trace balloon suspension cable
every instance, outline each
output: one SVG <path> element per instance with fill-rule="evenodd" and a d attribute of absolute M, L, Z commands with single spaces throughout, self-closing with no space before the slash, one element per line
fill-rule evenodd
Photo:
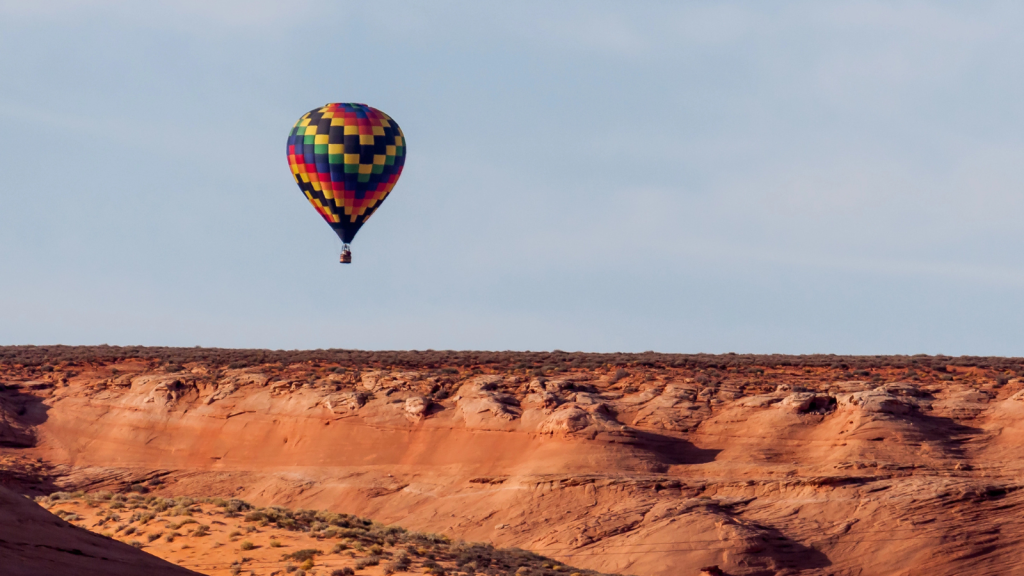
<path fill-rule="evenodd" d="M 351 255 L 351 251 L 349 243 L 344 243 L 340 257 L 340 263 L 346 264 L 351 263 L 352 260 Z"/>

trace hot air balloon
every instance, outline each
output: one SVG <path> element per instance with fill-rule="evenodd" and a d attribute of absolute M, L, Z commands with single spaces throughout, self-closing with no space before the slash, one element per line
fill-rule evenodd
<path fill-rule="evenodd" d="M 331 103 L 304 114 L 290 132 L 287 144 L 288 161 L 296 182 L 308 200 L 344 243 L 340 263 L 351 263 L 350 243 L 360 228 L 378 208 L 394 187 L 403 169 L 405 158 L 405 138 L 397 123 L 384 113 L 365 104 L 351 103 Z"/>

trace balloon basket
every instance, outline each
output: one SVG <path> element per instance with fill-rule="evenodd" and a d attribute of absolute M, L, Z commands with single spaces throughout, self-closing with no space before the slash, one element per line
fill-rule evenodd
<path fill-rule="evenodd" d="M 340 258 L 340 263 L 344 264 L 348 264 L 352 262 L 351 250 L 346 247 L 341 253 Z"/>

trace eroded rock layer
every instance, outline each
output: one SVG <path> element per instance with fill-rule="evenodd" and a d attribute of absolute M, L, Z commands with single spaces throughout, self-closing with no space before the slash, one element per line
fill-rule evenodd
<path fill-rule="evenodd" d="M 1021 439 L 1024 434 L 1024 360 L 920 357 L 799 357 L 456 353 L 267 352 L 142 349 L 5 349 L 0 354 L 0 439 L 8 464 L 1 480 L 27 493 L 88 489 L 124 490 L 135 484 L 160 494 L 239 497 L 257 504 L 330 509 L 469 540 L 516 546 L 594 570 L 642 575 L 697 574 L 699 566 L 718 565 L 728 574 L 1010 574 L 1024 572 Z"/>

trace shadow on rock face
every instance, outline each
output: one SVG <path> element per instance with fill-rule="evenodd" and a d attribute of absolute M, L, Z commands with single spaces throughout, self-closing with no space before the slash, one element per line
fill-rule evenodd
<path fill-rule="evenodd" d="M 632 439 L 626 443 L 651 455 L 657 463 L 666 467 L 676 465 L 702 464 L 714 461 L 717 455 L 722 450 L 714 449 L 701 449 L 686 440 L 642 430 L 632 431 Z"/>
<path fill-rule="evenodd" d="M 26 448 L 35 446 L 36 440 L 33 428 L 47 421 L 47 413 L 50 408 L 43 403 L 43 399 L 19 387 L 13 386 L 2 386 L 0 390 L 0 446 L 18 448 Z"/>
<path fill-rule="evenodd" d="M 0 463 L 0 484 L 30 494 L 49 494 L 59 489 L 53 482 L 50 466 L 37 459 L 20 456 L 17 449 L 31 448 L 36 445 L 35 427 L 45 422 L 48 418 L 49 407 L 43 403 L 44 399 L 16 386 L 0 387 L 0 447 L 16 449 L 4 453 L 4 459 Z"/>
<path fill-rule="evenodd" d="M 850 457 L 862 456 L 867 442 L 877 446 L 888 445 L 889 449 L 871 448 L 880 455 L 891 452 L 890 456 L 897 460 L 907 458 L 900 447 L 928 446 L 938 458 L 963 458 L 962 444 L 969 439 L 982 434 L 982 430 L 961 423 L 945 415 L 939 415 L 927 411 L 918 398 L 900 394 L 893 394 L 888 390 L 880 389 L 840 396 L 839 405 L 830 422 L 824 424 L 822 430 L 830 438 L 837 438 L 841 435 L 847 443 L 845 449 L 836 451 L 835 456 Z"/>
<path fill-rule="evenodd" d="M 718 574 L 725 576 L 740 574 L 744 576 L 776 576 L 780 574 L 797 574 L 826 568 L 832 565 L 831 560 L 821 551 L 788 538 L 783 533 L 776 529 L 755 524 L 734 521 L 730 519 L 720 523 L 718 530 L 723 542 L 723 568 L 709 566 L 705 569 L 709 575 Z M 716 573 L 712 568 L 719 568 Z"/>
<path fill-rule="evenodd" d="M 786 537 L 781 531 L 771 528 L 765 528 L 760 532 L 766 547 L 760 554 L 770 559 L 772 565 L 771 569 L 761 573 L 752 571 L 748 576 L 774 576 L 780 571 L 787 571 L 784 573 L 800 573 L 805 570 L 814 570 L 830 567 L 832 563 L 828 556 L 819 550 Z M 757 556 L 756 552 L 749 560 L 755 560 Z M 740 563 L 745 563 L 748 559 L 743 559 Z"/>

